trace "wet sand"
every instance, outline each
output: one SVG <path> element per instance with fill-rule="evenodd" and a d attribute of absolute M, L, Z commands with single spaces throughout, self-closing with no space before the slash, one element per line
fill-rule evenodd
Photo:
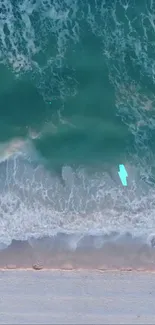
<path fill-rule="evenodd" d="M 155 324 L 155 311 L 154 307 L 155 295 L 155 274 L 143 272 L 115 272 L 79 271 L 24 271 L 15 270 L 9 271 L 0 271 L 0 286 L 1 290 L 0 303 L 0 324 Z"/>
<path fill-rule="evenodd" d="M 13 240 L 11 245 L 5 249 L 0 251 L 0 269 L 18 269 L 22 268 L 47 269 L 68 269 L 113 270 L 146 270 L 155 271 L 155 248 L 150 246 L 139 240 L 127 239 L 119 241 L 120 240 L 114 242 L 110 241 L 106 243 L 100 248 L 95 248 L 92 244 L 94 238 L 87 238 L 84 245 L 73 250 L 66 245 L 66 238 L 62 237 L 54 239 L 48 238 L 44 238 L 36 240 L 26 241 L 17 241 Z"/>

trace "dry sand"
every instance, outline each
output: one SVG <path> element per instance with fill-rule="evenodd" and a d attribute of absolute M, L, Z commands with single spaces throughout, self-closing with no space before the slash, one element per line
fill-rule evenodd
<path fill-rule="evenodd" d="M 115 272 L 79 271 L 24 271 L 14 270 L 8 271 L 0 271 L 0 324 L 155 324 L 155 274 L 144 272 Z"/>

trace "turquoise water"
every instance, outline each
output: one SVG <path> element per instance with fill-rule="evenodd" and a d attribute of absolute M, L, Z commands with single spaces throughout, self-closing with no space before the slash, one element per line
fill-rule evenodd
<path fill-rule="evenodd" d="M 0 237 L 2 242 L 8 242 L 12 239 L 22 239 L 34 236 L 52 235 L 60 232 L 77 234 L 94 233 L 104 233 L 114 231 L 122 232 L 127 231 L 137 235 L 145 233 L 150 234 L 154 226 L 154 167 L 155 145 L 154 141 L 155 127 L 155 62 L 154 58 L 155 48 L 154 36 L 155 28 L 154 18 L 155 6 L 153 1 L 99 0 L 60 0 L 37 0 L 2 0 L 0 6 L 0 153 L 0 185 L 1 189 L 0 208 Z M 128 173 L 128 186 L 124 189 L 118 176 L 119 164 L 124 164 Z"/>

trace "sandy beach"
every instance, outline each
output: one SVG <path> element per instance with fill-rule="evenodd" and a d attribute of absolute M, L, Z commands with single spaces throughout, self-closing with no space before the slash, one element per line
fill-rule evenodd
<path fill-rule="evenodd" d="M 108 272 L 86 271 L 25 271 L 21 271 L 14 270 L 10 271 L 0 271 L 0 286 L 1 290 L 0 305 L 0 324 L 95 324 L 155 324 L 155 319 L 154 301 L 155 299 L 155 274 L 143 272 Z"/>
<path fill-rule="evenodd" d="M 62 238 L 53 242 L 51 238 L 43 238 L 38 240 L 26 241 L 12 241 L 11 245 L 5 249 L 0 251 L 0 324 L 109 324 L 155 324 L 155 318 L 154 302 L 155 298 L 155 249 L 139 241 L 129 240 L 114 242 L 108 242 L 102 247 L 98 248 L 92 248 L 90 240 L 88 246 L 75 248 L 76 250 L 70 249 L 65 246 Z"/>

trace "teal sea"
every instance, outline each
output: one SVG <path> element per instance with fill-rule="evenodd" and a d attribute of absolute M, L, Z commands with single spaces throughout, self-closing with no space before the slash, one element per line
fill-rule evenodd
<path fill-rule="evenodd" d="M 54 236 L 60 233 L 73 235 L 78 239 L 87 234 L 102 236 L 112 232 L 120 234 L 129 233 L 135 236 L 153 236 L 155 220 L 155 54 L 155 2 L 151 0 L 33 0 L 1 0 L 0 5 L 0 190 L 0 242 L 8 245 L 14 239 L 24 240 L 33 237 Z M 128 173 L 128 187 L 123 187 L 118 176 L 119 164 L 124 164 Z"/>

